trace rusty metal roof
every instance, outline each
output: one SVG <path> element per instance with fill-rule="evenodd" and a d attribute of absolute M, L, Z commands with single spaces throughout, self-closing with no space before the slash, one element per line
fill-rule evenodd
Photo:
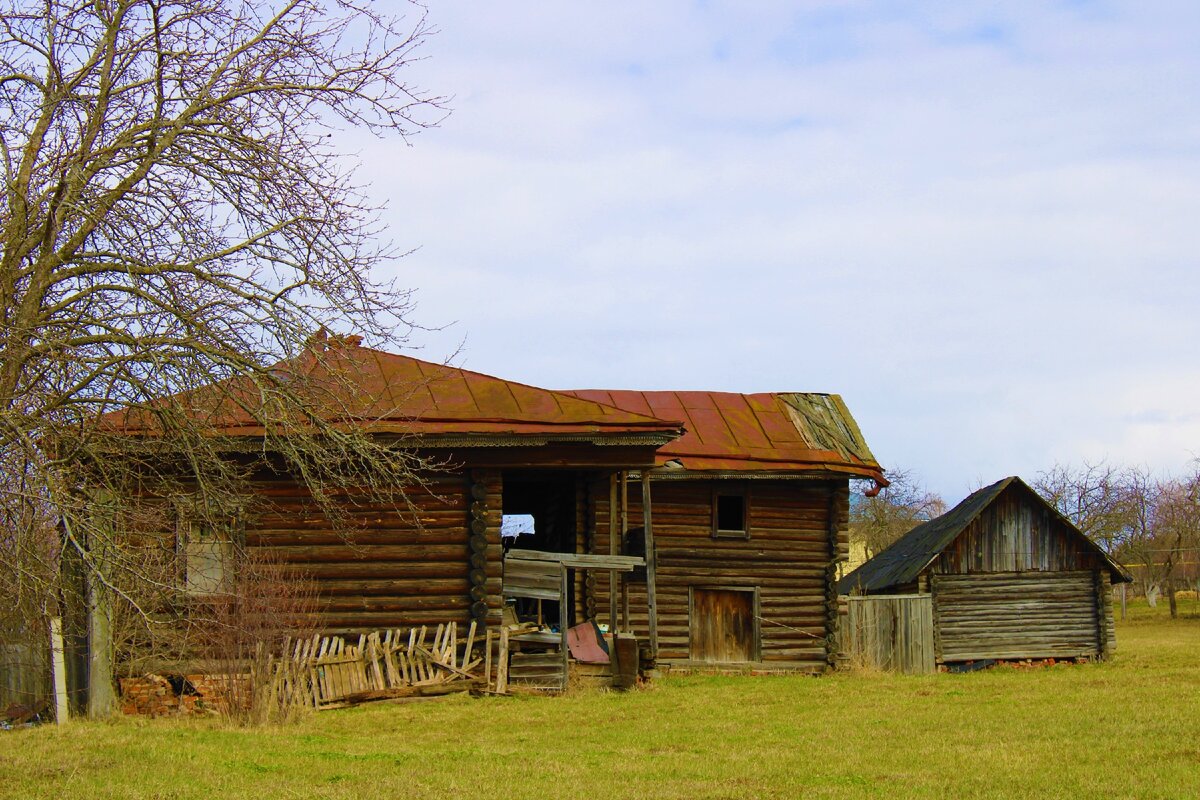
<path fill-rule="evenodd" d="M 680 434 L 682 422 L 620 409 L 570 394 L 551 391 L 455 367 L 363 347 L 353 341 L 349 344 L 334 344 L 273 368 L 278 375 L 292 374 L 327 423 L 366 428 L 372 432 L 428 436 L 454 435 L 463 436 L 539 435 L 592 438 L 623 434 L 654 434 L 663 440 Z M 238 385 L 226 382 L 206 400 L 204 388 L 186 398 L 192 411 L 208 417 L 216 433 L 239 436 L 263 436 L 266 430 L 261 421 L 267 405 L 247 380 Z M 132 410 L 107 416 L 111 427 L 122 432 L 144 434 L 155 430 L 154 415 L 146 410 Z"/>
<path fill-rule="evenodd" d="M 636 413 L 684 421 L 685 435 L 660 447 L 656 459 L 660 467 L 670 461 L 681 462 L 685 470 L 712 472 L 735 471 L 768 472 L 827 471 L 882 479 L 882 471 L 840 395 L 813 393 L 772 393 L 742 394 L 721 392 L 679 391 L 577 390 L 570 394 Z"/>

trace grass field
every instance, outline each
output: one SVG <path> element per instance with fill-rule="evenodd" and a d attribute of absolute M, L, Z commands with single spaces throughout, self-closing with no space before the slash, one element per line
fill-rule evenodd
<path fill-rule="evenodd" d="M 922 677 L 841 674 L 823 678 L 694 676 L 670 679 L 628 694 L 593 692 L 558 698 L 450 698 L 405 704 L 376 705 L 312 715 L 291 726 L 247 731 L 207 721 L 121 719 L 110 723 L 76 723 L 0 734 L 0 796 L 36 798 L 399 797 L 471 800 L 478 798 L 856 798 L 863 797 L 970 798 L 1193 798 L 1200 797 L 1200 605 L 1194 599 L 1181 605 L 1182 619 L 1169 621 L 1164 603 L 1154 610 L 1131 604 L 1130 620 L 1118 624 L 1118 654 L 1110 663 Z"/>

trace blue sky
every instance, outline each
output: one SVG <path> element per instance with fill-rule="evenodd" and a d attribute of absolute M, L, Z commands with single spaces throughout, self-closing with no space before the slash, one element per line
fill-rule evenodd
<path fill-rule="evenodd" d="M 845 397 L 882 464 L 908 467 L 953 502 L 975 486 L 1014 473 L 1030 478 L 1056 462 L 1106 458 L 1172 471 L 1200 454 L 1200 269 L 1200 3 L 986 3 L 820 2 L 597 4 L 433 2 L 429 17 L 438 29 L 410 77 L 451 99 L 452 116 L 407 147 L 346 132 L 341 145 L 361 156 L 371 199 L 389 204 L 383 217 L 396 244 L 420 249 L 391 267 L 401 284 L 417 288 L 417 322 L 447 329 L 415 336 L 419 355 L 459 365 L 546 387 L 839 392 Z"/>

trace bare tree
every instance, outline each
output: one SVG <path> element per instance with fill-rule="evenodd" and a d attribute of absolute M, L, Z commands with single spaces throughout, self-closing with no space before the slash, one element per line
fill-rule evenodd
<path fill-rule="evenodd" d="M 1200 471 L 1186 476 L 1156 479 L 1145 469 L 1129 469 L 1126 490 L 1126 502 L 1130 510 L 1130 525 L 1118 551 L 1128 562 L 1137 565 L 1142 575 L 1147 596 L 1153 606 L 1156 596 L 1163 592 L 1167 594 L 1171 618 L 1176 618 L 1178 614 L 1176 593 L 1180 570 L 1189 555 L 1200 551 Z"/>
<path fill-rule="evenodd" d="M 1091 463 L 1085 461 L 1081 466 L 1057 464 L 1049 470 L 1038 474 L 1032 487 L 1082 532 L 1111 554 L 1127 526 L 1129 509 L 1126 499 L 1126 487 L 1129 477 L 1119 468 L 1105 462 Z"/>
<path fill-rule="evenodd" d="M 1134 466 L 1121 468 L 1104 463 L 1090 464 L 1085 462 L 1081 467 L 1060 464 L 1038 476 L 1033 487 L 1086 534 L 1119 560 L 1135 568 L 1148 601 L 1153 607 L 1162 593 L 1167 594 L 1173 618 L 1177 615 L 1176 584 L 1187 566 L 1187 558 L 1200 547 L 1200 472 L 1193 466 L 1192 473 L 1181 477 L 1159 476 L 1144 467 Z"/>
<path fill-rule="evenodd" d="M 335 486 L 396 487 L 412 472 L 411 455 L 331 420 L 355 379 L 327 366 L 338 349 L 312 340 L 313 331 L 358 331 L 374 342 L 397 342 L 410 332 L 408 294 L 376 276 L 376 267 L 400 253 L 378 241 L 378 214 L 353 187 L 352 166 L 331 146 L 331 132 L 349 125 L 405 140 L 441 117 L 441 101 L 404 82 L 405 68 L 430 32 L 423 8 L 409 5 L 409 18 L 389 18 L 357 0 L 3 0 L 0 28 L 0 166 L 5 191 L 0 210 L 0 513 L 0 573 L 36 606 L 51 607 L 61 591 L 60 558 L 68 554 L 90 582 L 143 612 L 135 586 L 168 592 L 176 588 L 169 569 L 111 534 L 131 497 L 193 495 L 201 515 L 226 516 L 248 472 L 265 464 L 300 476 L 320 501 Z M 252 449 L 230 436 L 229 421 L 249 417 L 262 437 Z"/>
<path fill-rule="evenodd" d="M 944 513 L 947 506 L 940 496 L 925 489 L 911 471 L 906 469 L 893 469 L 888 472 L 889 484 L 874 496 L 865 496 L 855 499 L 851 506 L 849 527 L 851 540 L 863 542 L 867 559 L 873 557 L 913 528 Z"/>

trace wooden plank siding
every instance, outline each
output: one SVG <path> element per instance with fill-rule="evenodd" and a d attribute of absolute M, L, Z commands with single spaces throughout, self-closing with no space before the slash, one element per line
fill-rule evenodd
<path fill-rule="evenodd" d="M 841 641 L 851 666 L 913 674 L 927 674 L 936 671 L 932 598 L 929 594 L 853 596 L 847 598 L 847 612 Z"/>
<path fill-rule="evenodd" d="M 469 512 L 472 501 L 467 474 L 459 472 L 430 476 L 424 486 L 416 487 L 408 494 L 412 509 L 381 506 L 347 494 L 338 499 L 346 530 L 337 528 L 302 486 L 290 481 L 261 482 L 255 487 L 268 504 L 248 516 L 245 533 L 247 547 L 264 549 L 313 579 L 319 592 L 317 625 L 327 633 L 358 632 L 383 628 L 404 628 L 453 621 L 468 625 L 470 618 Z M 498 620 L 501 605 L 500 472 L 489 470 L 475 473 L 478 481 L 486 486 L 486 583 L 489 620 Z"/>
<path fill-rule="evenodd" d="M 823 671 L 834 649 L 829 640 L 836 625 L 836 598 L 830 593 L 834 557 L 847 551 L 848 486 L 844 481 L 724 480 L 659 480 L 652 481 L 652 519 L 657 558 L 657 595 L 660 662 L 685 662 L 691 659 L 690 587 L 717 589 L 758 589 L 758 652 L 763 664 Z M 713 493 L 717 490 L 746 489 L 750 530 L 748 538 L 713 538 Z M 592 552 L 609 553 L 607 485 L 596 484 L 589 491 Z M 644 584 L 631 584 L 629 590 L 632 632 L 644 642 L 648 627 Z M 598 572 L 592 589 L 601 622 L 607 620 L 608 575 Z M 640 486 L 630 482 L 628 519 L 631 528 L 642 525 Z"/>
<path fill-rule="evenodd" d="M 1015 485 L 1003 492 L 967 526 L 957 538 L 941 552 L 930 568 L 934 573 L 953 574 L 984 572 L 1058 571 L 1105 569 L 1104 561 L 1083 538 L 1065 525 L 1045 505 L 1029 503 Z"/>

